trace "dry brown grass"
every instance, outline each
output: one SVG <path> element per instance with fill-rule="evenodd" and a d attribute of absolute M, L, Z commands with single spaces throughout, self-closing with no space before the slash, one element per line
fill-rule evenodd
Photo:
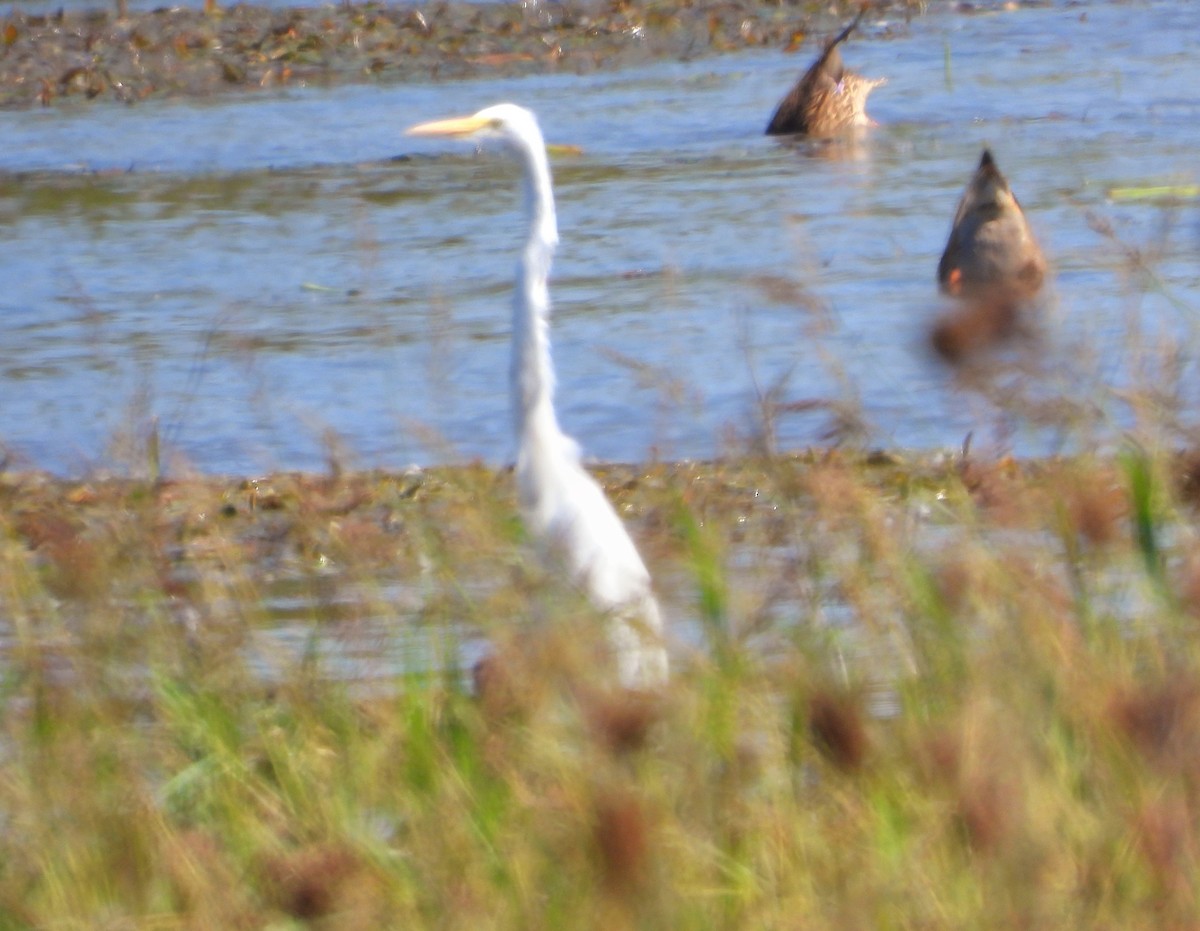
<path fill-rule="evenodd" d="M 278 476 L 258 482 L 62 482 L 9 474 L 0 488 L 0 596 L 7 621 L 0 772 L 0 906 L 11 926 L 312 927 L 836 927 L 895 923 L 925 927 L 1185 927 L 1194 923 L 1200 651 L 1195 647 L 1191 503 L 1173 457 L 1023 461 L 977 455 L 922 459 L 827 453 L 600 471 L 649 558 L 672 625 L 673 683 L 663 695 L 624 695 L 605 680 L 600 619 L 531 560 L 515 519 L 509 475 L 476 468 L 399 475 Z M 341 650 L 394 657 L 368 680 L 338 665 Z M 494 644 L 472 674 L 454 669 L 468 630 Z"/>

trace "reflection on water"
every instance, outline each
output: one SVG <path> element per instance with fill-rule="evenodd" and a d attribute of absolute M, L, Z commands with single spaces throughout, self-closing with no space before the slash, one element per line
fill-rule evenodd
<path fill-rule="evenodd" d="M 806 62 L 771 50 L 620 72 L 412 86 L 297 90 L 262 96 L 7 113 L 0 159 L 0 392 L 0 441 L 17 462 L 74 473 L 111 461 L 137 469 L 153 428 L 176 465 L 223 473 L 324 466 L 331 447 L 351 464 L 392 466 L 476 456 L 499 463 L 510 454 L 505 393 L 509 290 L 519 231 L 511 166 L 401 135 L 404 125 L 510 98 L 537 109 L 550 140 L 583 149 L 554 161 L 563 240 L 552 281 L 562 420 L 602 460 L 708 456 L 754 435 L 765 412 L 783 449 L 818 442 L 848 417 L 871 444 L 942 448 L 999 428 L 987 405 L 964 393 L 925 349 L 926 328 L 939 312 L 933 274 L 963 182 L 988 143 L 1006 170 L 1055 269 L 1048 350 L 1068 359 L 1050 392 L 1092 396 L 1096 387 L 1127 389 L 1156 368 L 1131 350 L 1131 330 L 1145 346 L 1188 345 L 1197 298 L 1195 205 L 1107 198 L 1110 188 L 1194 182 L 1200 111 L 1187 5 L 1163 2 L 936 16 L 893 25 L 894 38 L 856 41 L 847 52 L 856 70 L 890 78 L 871 100 L 878 127 L 849 153 L 767 139 L 760 134 L 772 108 Z M 1030 450 L 1047 439 L 1018 431 L 1004 436 Z M 1142 248 L 1150 264 L 1140 273 L 1125 247 Z M 1183 358 L 1185 392 L 1196 386 Z"/>

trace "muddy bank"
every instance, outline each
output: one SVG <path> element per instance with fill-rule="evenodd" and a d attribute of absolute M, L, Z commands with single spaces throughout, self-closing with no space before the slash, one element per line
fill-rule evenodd
<path fill-rule="evenodd" d="M 227 539 L 244 549 L 239 561 L 278 568 L 306 565 L 313 553 L 342 552 L 353 537 L 354 564 L 394 558 L 396 542 L 415 526 L 434 526 L 449 536 L 491 514 L 503 525 L 517 511 L 511 469 L 495 470 L 478 464 L 392 472 L 279 473 L 252 478 L 196 477 L 157 480 L 110 477 L 63 479 L 41 473 L 4 471 L 0 462 L 0 528 L 46 558 L 60 561 L 66 578 L 81 566 L 108 559 L 136 536 L 126 528 L 133 523 L 145 527 L 165 564 L 208 559 L 212 539 Z M 805 495 L 812 470 L 833 470 L 870 485 L 885 497 L 907 496 L 915 489 L 936 489 L 959 478 L 960 465 L 940 456 L 905 457 L 888 453 L 855 454 L 821 449 L 767 460 L 735 459 L 727 461 L 605 465 L 591 469 L 621 513 L 637 526 L 640 538 L 662 548 L 675 533 L 673 515 L 685 499 L 709 518 L 738 525 L 733 538 L 740 539 L 750 525 L 778 520 L 778 496 Z"/>
<path fill-rule="evenodd" d="M 439 2 L 415 5 L 349 5 L 280 9 L 241 5 L 224 8 L 209 0 L 203 9 L 163 9 L 120 16 L 116 5 L 89 11 L 36 14 L 11 11 L 0 22 L 0 108 L 20 108 L 86 100 L 113 100 L 128 103 L 160 96 L 204 96 L 231 90 L 362 81 L 399 82 L 560 71 L 579 72 L 620 67 L 656 59 L 686 59 L 756 46 L 798 50 L 798 69 L 815 44 L 811 40 L 832 30 L 858 6 L 852 3 L 811 2 L 768 4 L 746 0 L 663 0 L 657 2 L 569 0 L 563 2 L 483 3 Z M 886 35 L 889 26 L 871 25 L 871 20 L 899 23 L 925 5 L 912 0 L 888 0 L 869 13 L 864 35 Z"/>

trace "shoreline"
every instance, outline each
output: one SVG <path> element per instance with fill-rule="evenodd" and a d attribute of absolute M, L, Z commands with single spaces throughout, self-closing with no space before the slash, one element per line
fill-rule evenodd
<path fill-rule="evenodd" d="M 225 8 L 210 0 L 200 9 L 160 9 L 117 16 L 115 6 L 44 14 L 12 10 L 0 20 L 0 109 L 23 109 L 97 100 L 129 104 L 166 97 L 205 97 L 232 91 L 374 82 L 386 84 L 556 72 L 581 73 L 626 67 L 656 60 L 685 60 L 755 47 L 773 47 L 796 56 L 798 74 L 819 41 L 857 8 L 855 3 L 839 0 L 832 16 L 826 4 L 805 1 L 793 6 L 768 5 L 747 0 L 657 0 L 653 2 L 566 0 L 552 5 L 450 2 L 395 6 L 367 4 L 274 9 L 241 4 Z M 874 5 L 871 18 L 921 15 L 907 0 L 885 0 Z"/>
<path fill-rule="evenodd" d="M 62 477 L 39 471 L 0 471 L 0 522 L 20 529 L 31 517 L 37 526 L 52 514 L 55 523 L 70 523 L 73 536 L 94 521 L 103 522 L 122 512 L 153 514 L 168 524 L 195 525 L 200 514 L 200 523 L 241 524 L 249 532 L 259 525 L 298 522 L 329 527 L 345 520 L 365 520 L 387 526 L 400 511 L 455 508 L 517 510 L 511 467 L 474 462 L 397 470 L 341 470 L 336 467 L 325 473 L 282 471 L 257 476 L 205 475 L 154 478 L 108 474 L 78 477 Z M 664 528 L 664 515 L 686 498 L 713 514 L 756 513 L 769 519 L 776 495 L 802 495 L 812 472 L 844 472 L 884 493 L 908 494 L 963 481 L 965 462 L 958 455 L 924 454 L 906 458 L 896 453 L 809 449 L 765 458 L 751 455 L 704 461 L 584 464 L 620 512 L 636 523 L 647 524 L 652 536 Z M 1015 478 L 1023 467 L 1006 458 L 993 466 Z"/>
<path fill-rule="evenodd" d="M 1120 455 L 1083 452 L 1068 456 L 1021 458 L 1006 454 L 975 455 L 972 451 L 808 448 L 766 456 L 749 453 L 706 460 L 583 463 L 620 510 L 637 518 L 677 500 L 679 494 L 703 496 L 707 506 L 722 512 L 771 509 L 771 494 L 807 497 L 812 474 L 842 474 L 862 487 L 899 499 L 939 493 L 954 485 L 985 505 L 1000 485 L 1007 486 L 1006 495 L 1057 484 L 1062 475 L 1084 469 L 1111 476 L 1121 471 Z M 0 470 L 0 516 L 40 509 L 52 502 L 77 512 L 102 511 L 109 505 L 125 506 L 130 502 L 171 510 L 178 508 L 242 517 L 289 512 L 337 518 L 383 505 L 390 509 L 405 502 L 479 504 L 486 497 L 510 510 L 516 508 L 512 466 L 478 461 L 389 469 L 280 470 L 254 475 L 196 473 L 156 477 L 109 472 L 80 476 L 62 476 L 40 470 Z M 1200 504 L 1200 452 L 1179 450 L 1159 458 L 1177 498 Z"/>

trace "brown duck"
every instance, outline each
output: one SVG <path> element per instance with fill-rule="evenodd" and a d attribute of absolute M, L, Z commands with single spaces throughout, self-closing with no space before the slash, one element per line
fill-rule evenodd
<path fill-rule="evenodd" d="M 853 21 L 826 45 L 822 53 L 778 106 L 766 130 L 766 135 L 803 134 L 827 138 L 854 127 L 873 125 L 865 111 L 866 100 L 872 89 L 886 83 L 886 79 L 865 78 L 844 68 L 838 47 L 857 26 L 865 11 L 865 6 Z"/>
<path fill-rule="evenodd" d="M 938 266 L 937 278 L 941 292 L 957 297 L 992 299 L 1029 298 L 1038 291 L 1045 277 L 1046 263 L 1018 202 L 988 149 L 984 149 L 979 165 L 958 206 L 947 245 Z"/>

